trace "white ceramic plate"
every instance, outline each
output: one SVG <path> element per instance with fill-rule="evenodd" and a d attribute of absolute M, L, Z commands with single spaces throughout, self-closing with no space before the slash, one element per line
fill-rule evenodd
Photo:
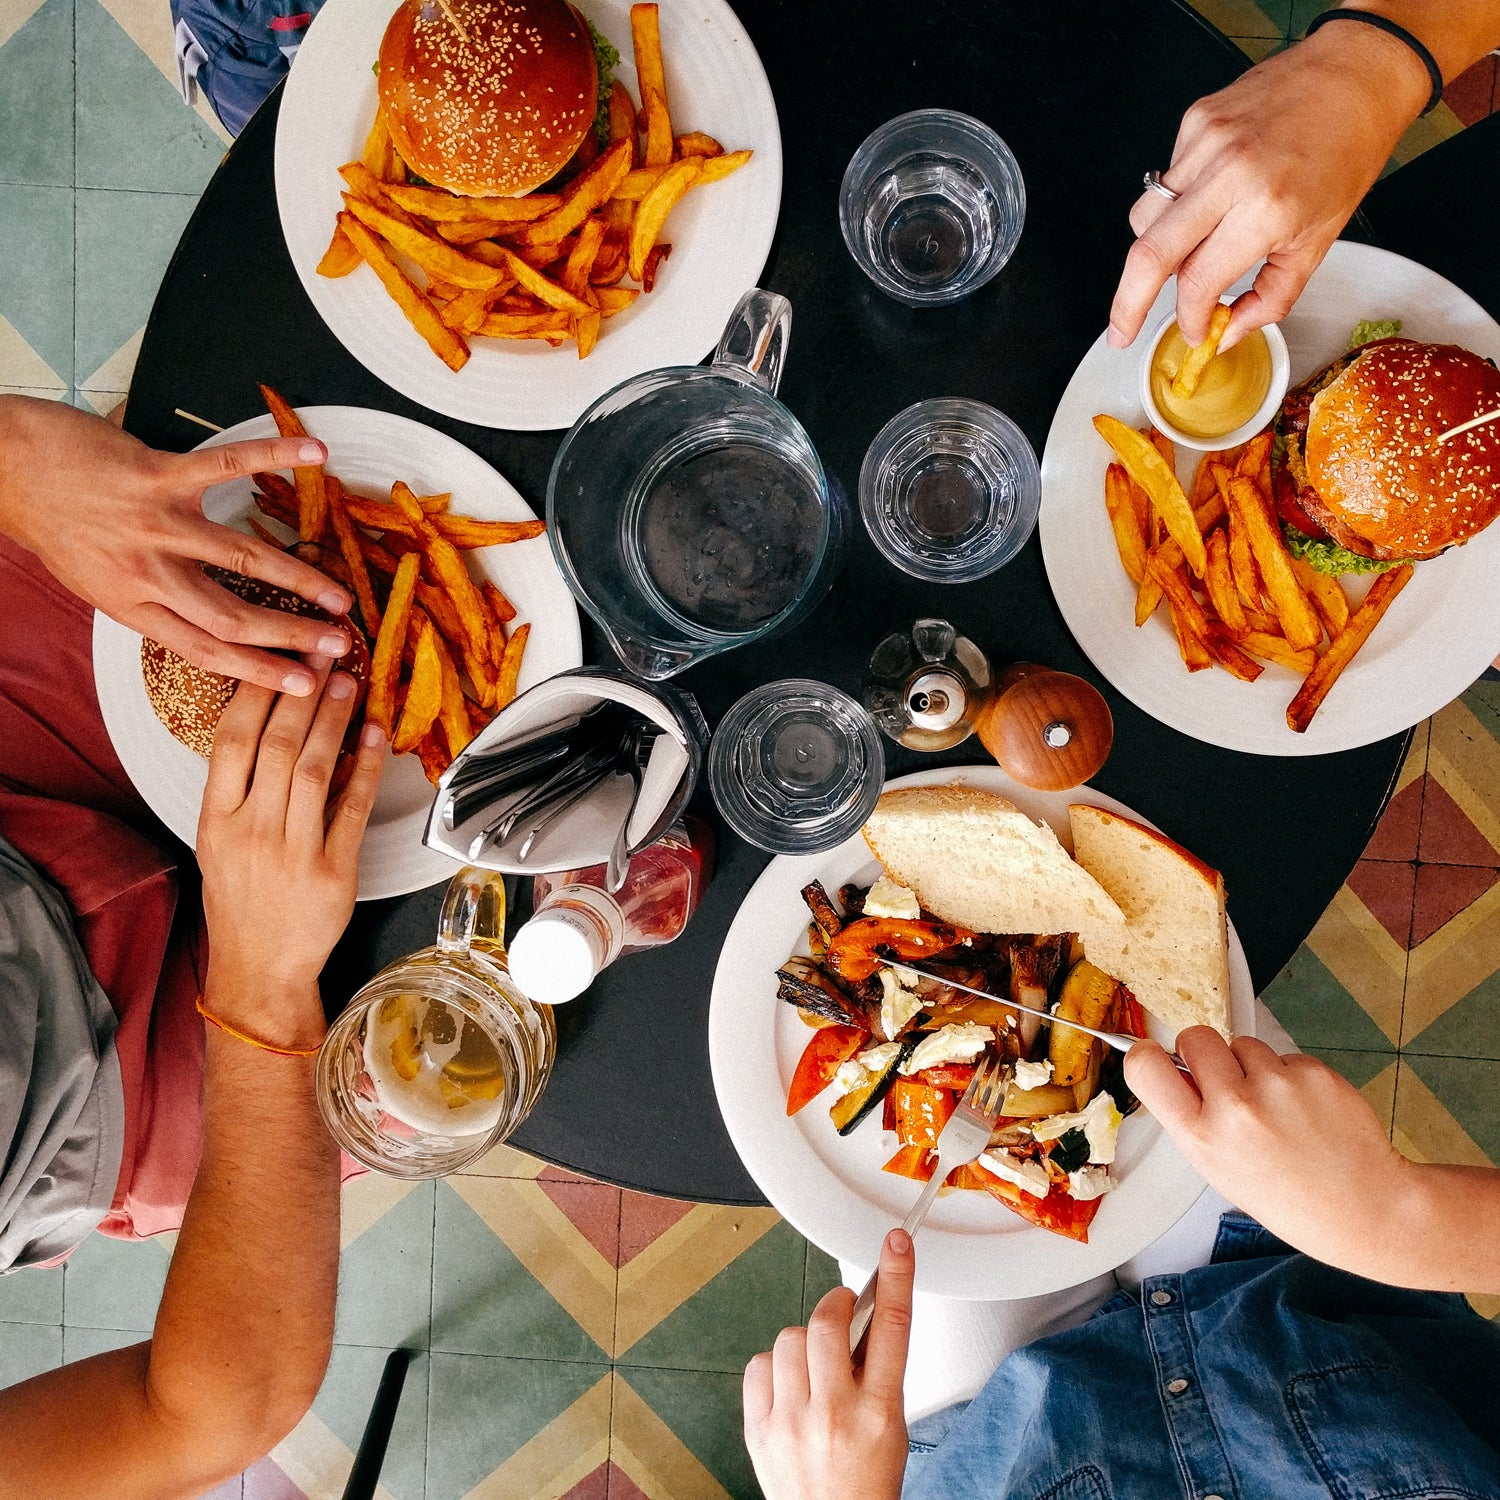
<path fill-rule="evenodd" d="M 308 431 L 329 446 L 329 469 L 356 492 L 379 495 L 399 478 L 423 494 L 452 492 L 454 511 L 487 520 L 532 520 L 533 512 L 513 487 L 483 460 L 447 436 L 409 419 L 373 410 L 333 406 L 298 409 Z M 96 614 L 93 646 L 96 689 L 111 741 L 134 785 L 158 817 L 183 841 L 193 846 L 208 762 L 175 739 L 157 718 L 143 689 L 140 635 L 101 614 Z M 521 690 L 583 662 L 577 609 L 553 561 L 545 536 L 468 552 L 473 573 L 493 580 L 517 607 L 517 622 L 533 623 L 519 682 Z M 422 837 L 433 791 L 414 755 L 390 756 L 360 858 L 359 899 L 397 896 L 447 879 L 456 868 L 451 858 L 424 847 Z M 254 512 L 250 479 L 218 484 L 204 495 L 204 510 L 211 520 L 240 525 Z M 202 447 L 276 435 L 271 417 L 262 415 L 210 438 Z"/>
<path fill-rule="evenodd" d="M 750 1175 L 778 1211 L 823 1251 L 858 1266 L 874 1265 L 883 1236 L 907 1215 L 918 1189 L 913 1183 L 880 1170 L 896 1149 L 895 1138 L 872 1119 L 841 1139 L 828 1117 L 829 1092 L 789 1119 L 785 1112 L 787 1087 L 810 1032 L 789 1005 L 778 999 L 775 971 L 793 952 L 805 952 L 808 914 L 798 892 L 810 881 L 819 879 L 832 894 L 845 882 L 872 883 L 881 868 L 858 833 L 828 854 L 775 858 L 745 899 L 728 934 L 716 972 L 710 1010 L 710 1056 L 715 1089 L 727 1129 Z M 1174 1225 L 1203 1191 L 1204 1184 L 1151 1117 L 1139 1110 L 1121 1127 L 1116 1169 L 1120 1183 L 1101 1204 L 1086 1246 L 1025 1223 L 989 1195 L 953 1191 L 938 1198 L 919 1238 L 918 1288 L 926 1292 L 974 1301 L 1022 1298 L 1059 1290 L 1114 1269 Z M 996 766 L 928 770 L 889 782 L 890 787 L 962 783 L 1001 793 L 1031 816 L 1050 824 L 1069 848 L 1068 802 L 1086 801 L 1135 818 L 1136 813 L 1089 787 L 1049 794 L 1021 787 Z M 1238 1035 L 1254 1032 L 1254 991 L 1242 948 L 1230 925 L 1232 1021 Z M 1169 1046 L 1174 1034 L 1151 1022 L 1152 1035 Z"/>
<path fill-rule="evenodd" d="M 1284 714 L 1300 680 L 1286 668 L 1270 665 L 1252 685 L 1218 669 L 1189 674 L 1182 665 L 1164 609 L 1141 629 L 1133 627 L 1134 590 L 1120 566 L 1102 498 L 1104 472 L 1112 455 L 1090 424 L 1095 413 L 1110 413 L 1135 426 L 1146 420 L 1138 401 L 1139 360 L 1153 328 L 1173 311 L 1176 287 L 1171 281 L 1156 303 L 1142 336 L 1127 350 L 1112 350 L 1101 337 L 1085 356 L 1058 406 L 1043 456 L 1040 537 L 1048 578 L 1068 627 L 1104 677 L 1142 710 L 1185 734 L 1229 749 L 1272 755 L 1312 755 L 1355 748 L 1404 731 L 1458 697 L 1500 653 L 1500 613 L 1493 608 L 1494 581 L 1500 574 L 1500 524 L 1439 558 L 1421 563 L 1302 735 L 1288 729 Z M 1426 342 L 1452 342 L 1500 362 L 1500 327 L 1475 301 L 1424 266 L 1384 251 L 1343 241 L 1335 244 L 1282 327 L 1288 345 L 1294 386 L 1342 352 L 1355 325 L 1363 319 L 1401 319 L 1402 335 Z M 1362 598 L 1370 579 L 1344 578 L 1350 596 Z M 1183 451 L 1179 468 L 1185 483 L 1199 455 Z"/>
<path fill-rule="evenodd" d="M 713 350 L 739 297 L 756 284 L 769 251 L 780 208 L 782 161 L 777 111 L 762 65 L 743 27 L 725 0 L 661 0 L 660 23 L 670 107 L 676 131 L 706 130 L 730 149 L 753 148 L 754 159 L 729 178 L 691 193 L 672 213 L 665 236 L 674 248 L 652 293 L 606 323 L 594 352 L 581 362 L 573 346 L 474 338 L 470 362 L 458 373 L 448 370 L 413 330 L 366 266 L 337 281 L 319 277 L 314 269 L 327 247 L 341 203 L 340 165 L 359 157 L 375 115 L 377 92 L 372 68 L 395 0 L 328 0 L 307 33 L 287 82 L 277 130 L 275 173 L 280 218 L 292 260 L 313 305 L 348 351 L 382 381 L 426 407 L 480 425 L 518 430 L 568 427 L 593 401 L 623 381 L 652 368 L 695 364 Z M 629 0 L 584 0 L 582 9 L 622 54 L 616 74 L 639 100 L 630 36 Z"/>

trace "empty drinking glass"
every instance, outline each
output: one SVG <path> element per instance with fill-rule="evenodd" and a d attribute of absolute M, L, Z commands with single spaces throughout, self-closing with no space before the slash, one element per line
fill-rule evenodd
<path fill-rule="evenodd" d="M 1023 546 L 1036 525 L 1040 500 L 1040 474 L 1035 452 L 1016 424 L 987 404 L 971 400 L 939 398 L 918 403 L 897 414 L 877 435 L 863 460 L 859 484 L 860 512 L 871 538 L 888 560 L 909 574 L 928 581 L 958 583 L 982 578 L 1007 563 Z"/>
<path fill-rule="evenodd" d="M 882 738 L 867 710 L 833 686 L 812 680 L 792 679 L 770 683 L 742 697 L 727 711 L 710 745 L 709 776 L 715 803 L 728 824 L 747 841 L 773 853 L 801 854 L 820 852 L 838 845 L 863 825 L 879 797 L 885 777 Z"/>
<path fill-rule="evenodd" d="M 858 147 L 843 177 L 839 217 L 845 242 L 856 263 L 887 294 L 913 306 L 946 304 L 965 298 L 993 277 L 1015 252 L 1025 218 L 1025 186 L 1015 158 L 1003 140 L 981 121 L 955 111 L 928 109 L 901 115 L 878 128 Z"/>

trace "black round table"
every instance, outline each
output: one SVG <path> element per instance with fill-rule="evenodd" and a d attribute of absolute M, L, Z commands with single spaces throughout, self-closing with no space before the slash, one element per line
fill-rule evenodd
<path fill-rule="evenodd" d="M 1172 0 L 982 0 L 822 0 L 735 0 L 769 74 L 780 114 L 787 167 L 780 230 L 761 283 L 788 296 L 796 311 L 782 398 L 808 428 L 832 481 L 852 495 L 864 450 L 879 428 L 907 404 L 935 395 L 982 399 L 1014 417 L 1040 453 L 1054 408 L 1073 370 L 1102 327 L 1129 238 L 1126 214 L 1147 168 L 1166 166 L 1183 109 L 1242 70 L 1242 55 Z M 857 694 L 870 647 L 892 628 L 919 615 L 942 614 L 977 640 L 996 662 L 1029 659 L 1088 676 L 1104 690 L 1117 721 L 1116 749 L 1095 783 L 1165 828 L 1225 872 L 1231 908 L 1258 989 L 1286 963 L 1352 867 L 1390 790 L 1405 745 L 1400 737 L 1332 757 L 1267 759 L 1211 748 L 1149 719 L 1099 678 L 1069 635 L 1050 595 L 1036 539 L 1003 571 L 977 584 L 942 588 L 907 578 L 885 562 L 856 526 L 841 575 L 818 612 L 790 634 L 711 661 L 677 680 L 697 696 L 711 724 L 750 687 L 789 675 L 819 677 Z M 207 189 L 171 264 L 147 330 L 125 419 L 128 430 L 163 449 L 191 448 L 203 434 L 173 414 L 179 406 L 227 426 L 260 413 L 256 382 L 272 382 L 296 403 L 379 407 L 424 421 L 464 442 L 506 475 L 539 510 L 560 433 L 514 433 L 471 427 L 418 407 L 382 384 L 345 353 L 306 300 L 283 245 L 271 168 L 279 96 L 257 113 Z M 716 960 L 730 921 L 768 857 L 720 829 L 717 873 L 687 934 L 669 947 L 618 962 L 583 999 L 559 1011 L 560 1049 L 552 1083 L 515 1143 L 559 1164 L 630 1187 L 696 1200 L 762 1202 L 728 1140 L 714 1099 L 707 1052 L 707 1013 Z M 964 110 L 991 121 L 1017 154 L 1029 196 L 1025 233 L 1010 265 L 974 298 L 949 308 L 913 312 L 881 296 L 847 258 L 838 230 L 837 193 L 845 162 L 870 129 L 898 113 L 932 105 Z M 325 979 L 337 1001 L 382 964 L 432 941 L 440 891 L 361 905 Z M 891 775 L 934 762 L 888 745 Z M 954 762 L 985 759 L 974 741 L 948 756 Z M 588 638 L 590 660 L 608 651 Z"/>

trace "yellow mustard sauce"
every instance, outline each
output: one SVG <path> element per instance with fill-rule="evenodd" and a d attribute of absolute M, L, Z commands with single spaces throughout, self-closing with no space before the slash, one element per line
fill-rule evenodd
<path fill-rule="evenodd" d="M 1175 323 L 1158 345 L 1151 369 L 1151 392 L 1161 415 L 1187 435 L 1206 440 L 1224 436 L 1252 419 L 1269 391 L 1272 368 L 1270 349 L 1262 331 L 1254 330 L 1230 350 L 1216 354 L 1204 369 L 1195 393 L 1185 400 L 1173 394 L 1170 383 L 1188 354 L 1189 346 Z"/>

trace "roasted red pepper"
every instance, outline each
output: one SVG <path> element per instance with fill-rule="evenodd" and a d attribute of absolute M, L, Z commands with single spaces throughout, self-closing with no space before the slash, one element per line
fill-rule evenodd
<path fill-rule="evenodd" d="M 788 1116 L 796 1114 L 828 1086 L 841 1064 L 859 1052 L 869 1042 L 869 1033 L 854 1027 L 830 1025 L 819 1029 L 812 1034 L 795 1069 L 788 1091 L 786 1110 Z"/>
<path fill-rule="evenodd" d="M 827 961 L 835 973 L 852 982 L 860 982 L 870 977 L 887 961 L 901 959 L 917 961 L 935 957 L 953 946 L 973 938 L 974 934 L 966 929 L 941 922 L 884 918 L 861 918 L 844 927 L 830 943 Z"/>

